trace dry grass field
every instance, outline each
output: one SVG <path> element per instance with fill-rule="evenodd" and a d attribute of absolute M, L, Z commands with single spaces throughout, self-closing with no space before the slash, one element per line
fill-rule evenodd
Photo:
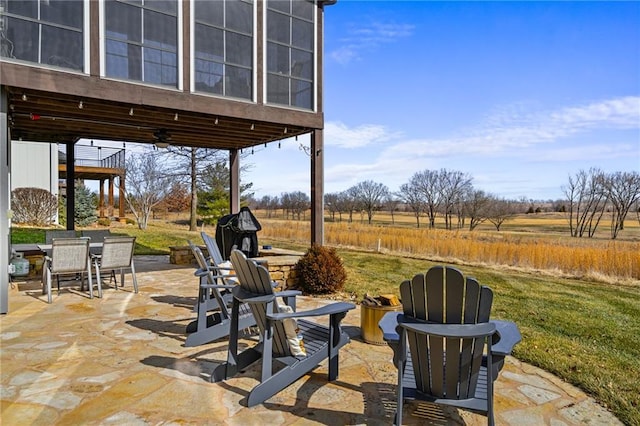
<path fill-rule="evenodd" d="M 427 229 L 425 220 L 418 229 L 414 217 L 405 213 L 395 213 L 393 223 L 390 214 L 377 213 L 371 226 L 358 214 L 350 224 L 345 215 L 341 221 L 332 222 L 328 217 L 325 222 L 325 245 L 398 255 L 450 263 L 503 268 L 628 285 L 640 285 L 640 225 L 635 216 L 625 222 L 625 228 L 616 240 L 611 241 L 608 218 L 604 217 L 594 238 L 574 238 L 570 236 L 567 219 L 563 214 L 555 213 L 520 215 L 504 223 L 499 232 L 490 224 L 482 224 L 473 231 L 466 229 L 446 230 L 443 223 L 437 221 L 435 229 Z M 286 220 L 282 216 L 267 218 L 265 211 L 254 211 L 263 226 L 261 237 L 275 240 L 304 243 L 309 241 L 309 223 L 305 220 Z"/>

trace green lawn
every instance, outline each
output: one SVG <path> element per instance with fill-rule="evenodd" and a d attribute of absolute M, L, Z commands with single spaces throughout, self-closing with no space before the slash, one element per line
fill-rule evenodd
<path fill-rule="evenodd" d="M 516 348 L 514 355 L 519 359 L 540 367 L 583 389 L 615 414 L 624 424 L 640 424 L 640 310 L 640 287 L 621 286 L 515 272 L 493 268 L 461 266 L 463 272 L 476 278 L 494 290 L 493 318 L 516 321 L 524 339 Z M 364 294 L 396 293 L 400 282 L 428 269 L 434 262 L 380 254 L 339 249 L 348 274 L 345 294 L 355 294 L 359 300 Z M 114 234 L 136 235 L 137 239 L 136 254 L 168 254 L 168 246 L 185 245 L 188 238 L 202 245 L 199 232 L 190 232 L 181 227 L 152 227 L 143 232 L 131 226 L 111 229 Z M 44 241 L 44 230 L 12 228 L 12 243 Z M 289 242 L 261 240 L 261 243 L 304 251 L 304 246 Z M 212 227 L 208 232 L 215 233 Z"/>

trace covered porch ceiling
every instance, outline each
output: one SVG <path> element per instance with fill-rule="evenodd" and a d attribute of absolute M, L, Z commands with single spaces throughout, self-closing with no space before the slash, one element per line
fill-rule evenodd
<path fill-rule="evenodd" d="M 272 121 L 250 119 L 251 114 L 216 114 L 211 111 L 198 113 L 198 104 L 206 103 L 207 98 L 202 97 L 193 105 L 184 106 L 184 102 L 176 102 L 177 108 L 169 108 L 150 105 L 135 104 L 107 99 L 85 98 L 81 96 L 56 93 L 45 91 L 12 87 L 7 87 L 9 108 L 8 115 L 12 139 L 29 141 L 69 143 L 84 139 L 98 139 L 128 142 L 151 143 L 166 141 L 172 145 L 221 149 L 228 150 L 246 148 L 311 132 L 312 128 Z M 213 104 L 220 101 L 214 98 L 208 98 Z M 176 100 L 184 98 L 176 93 Z"/>

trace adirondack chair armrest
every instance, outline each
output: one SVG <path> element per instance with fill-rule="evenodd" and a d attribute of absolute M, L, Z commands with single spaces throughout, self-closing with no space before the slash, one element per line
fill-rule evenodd
<path fill-rule="evenodd" d="M 492 323 L 466 324 L 440 324 L 417 322 L 402 322 L 399 326 L 416 332 L 443 337 L 460 338 L 478 338 L 493 335 L 496 331 L 496 326 Z"/>
<path fill-rule="evenodd" d="M 387 343 L 391 344 L 399 342 L 399 335 L 396 330 L 399 320 L 398 315 L 404 315 L 400 312 L 387 312 L 382 318 L 379 322 L 378 325 L 383 334 L 383 338 Z"/>
<path fill-rule="evenodd" d="M 276 296 L 275 294 L 270 294 L 262 295 L 249 292 L 245 291 L 241 287 L 236 285 L 237 286 L 232 286 L 233 297 L 242 303 L 267 303 L 275 300 Z"/>
<path fill-rule="evenodd" d="M 285 291 L 276 292 L 275 295 L 277 297 L 293 297 L 302 295 L 302 292 L 298 290 L 283 290 Z"/>
<path fill-rule="evenodd" d="M 268 319 L 276 321 L 280 321 L 289 318 L 296 318 L 331 315 L 343 313 L 355 308 L 354 304 L 343 302 L 338 302 L 311 310 L 289 313 L 275 313 L 267 314 Z"/>
<path fill-rule="evenodd" d="M 514 322 L 502 320 L 492 320 L 491 323 L 495 324 L 497 332 L 492 345 L 492 354 L 505 356 L 510 355 L 515 345 L 521 341 L 521 335 L 517 326 Z"/>
<path fill-rule="evenodd" d="M 208 284 L 200 284 L 199 288 L 200 287 L 202 289 L 220 289 L 225 290 L 232 289 L 236 286 L 232 285 L 226 285 Z"/>

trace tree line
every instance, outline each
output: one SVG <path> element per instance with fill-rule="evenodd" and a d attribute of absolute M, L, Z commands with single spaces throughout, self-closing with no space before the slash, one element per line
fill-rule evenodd
<path fill-rule="evenodd" d="M 470 174 L 444 168 L 439 170 L 425 170 L 416 173 L 394 193 L 386 185 L 370 180 L 363 181 L 343 191 L 325 194 L 324 201 L 326 211 L 332 221 L 354 220 L 354 213 L 371 223 L 376 212 L 385 211 L 391 215 L 391 221 L 395 222 L 394 214 L 399 211 L 412 212 L 417 227 L 426 226 L 436 228 L 436 219 L 441 218 L 446 229 L 468 228 L 471 232 L 482 223 L 489 222 L 499 231 L 505 222 L 520 213 L 538 213 L 542 211 L 541 203 L 523 198 L 516 200 L 504 198 L 474 187 Z M 548 202 L 544 209 L 566 214 L 571 236 L 576 237 L 593 237 L 603 218 L 608 212 L 611 239 L 615 239 L 624 228 L 624 223 L 630 211 L 634 212 L 640 223 L 640 174 L 636 172 L 622 172 L 606 173 L 596 168 L 586 171 L 582 170 L 573 176 L 569 176 L 567 185 L 561 188 L 567 198 Z M 304 192 L 293 192 L 274 196 L 265 196 L 258 200 L 252 200 L 253 206 L 266 211 L 269 218 L 280 208 L 286 218 L 301 218 L 310 207 L 310 198 Z"/>

